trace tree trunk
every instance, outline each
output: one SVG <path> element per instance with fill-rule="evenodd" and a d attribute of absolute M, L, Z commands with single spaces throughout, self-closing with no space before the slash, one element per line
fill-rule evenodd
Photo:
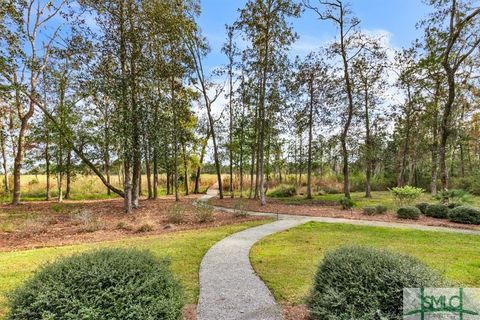
<path fill-rule="evenodd" d="M 443 118 L 441 124 L 440 144 L 439 153 L 439 161 L 441 181 L 442 190 L 447 190 L 449 180 L 447 167 L 446 162 L 447 143 L 450 135 L 450 121 L 453 105 L 455 98 L 455 85 L 454 72 L 450 68 L 446 67 L 448 84 L 449 87 L 448 92 L 448 98 L 444 108 Z"/>
<path fill-rule="evenodd" d="M 307 173 L 307 199 L 312 199 L 312 162 L 312 151 L 313 129 L 313 118 L 314 92 L 313 83 L 314 79 L 312 74 L 309 84 L 310 98 L 309 117 L 308 128 L 309 126 L 308 146 L 308 150 Z"/>
<path fill-rule="evenodd" d="M 132 186 L 130 178 L 131 173 L 130 170 L 130 165 L 128 161 L 124 161 L 124 186 L 125 190 L 124 203 L 124 207 L 125 213 L 130 214 L 131 214 L 133 209 L 132 202 Z"/>
<path fill-rule="evenodd" d="M 153 164 L 153 197 L 154 199 L 158 199 L 158 186 L 159 182 L 158 165 L 158 154 L 156 148 L 157 147 L 154 147 Z"/>
<path fill-rule="evenodd" d="M 198 194 L 200 193 L 199 186 L 201 173 L 201 169 L 203 164 L 204 158 L 206 154 L 206 150 L 210 136 L 210 130 L 207 130 L 207 135 L 202 145 L 202 147 L 200 157 L 199 165 L 197 168 L 196 176 L 195 177 L 195 181 L 194 194 Z"/>
<path fill-rule="evenodd" d="M 152 199 L 153 197 L 152 183 L 151 174 L 151 165 L 149 151 L 149 147 L 147 147 L 145 151 L 145 166 L 147 182 L 147 185 L 148 199 Z M 146 142 L 146 145 L 148 145 L 148 142 Z"/>
<path fill-rule="evenodd" d="M 21 123 L 18 137 L 17 148 L 14 163 L 13 177 L 14 181 L 13 195 L 12 204 L 16 205 L 20 204 L 21 190 L 20 177 L 21 179 L 21 170 L 23 161 L 24 153 L 24 149 L 25 137 L 27 129 L 29 117 L 26 115 L 21 119 Z M 33 111 L 33 102 L 31 107 Z"/>
<path fill-rule="evenodd" d="M 189 188 L 188 169 L 186 153 L 186 149 L 185 144 L 182 144 L 183 158 L 184 176 L 184 181 L 185 195 L 189 196 Z"/>
<path fill-rule="evenodd" d="M 69 150 L 67 154 L 66 173 L 66 186 L 65 199 L 70 199 L 71 187 L 71 150 Z"/>
<path fill-rule="evenodd" d="M 368 81 L 367 83 L 366 81 L 364 91 L 365 116 L 366 138 L 366 144 L 365 142 L 366 150 L 366 192 L 365 197 L 370 198 L 372 197 L 371 192 L 371 186 L 372 166 L 373 168 L 372 159 L 372 155 L 373 149 L 371 137 L 371 133 L 369 113 Z"/>
<path fill-rule="evenodd" d="M 49 148 L 49 144 L 48 140 L 47 140 L 45 148 L 45 155 L 46 175 L 46 201 L 49 201 L 50 199 L 50 191 L 51 187 L 50 180 L 50 159 Z"/>
<path fill-rule="evenodd" d="M 341 136 L 342 153 L 343 163 L 343 171 L 344 181 L 343 185 L 344 193 L 345 197 L 350 198 L 349 164 L 348 150 L 347 145 L 347 139 L 350 126 L 352 120 L 354 107 L 352 89 L 350 78 L 347 54 L 347 50 L 345 46 L 344 19 L 344 14 L 342 6 L 342 11 L 340 19 L 340 50 L 343 62 L 344 72 L 345 87 L 348 99 L 348 104 L 347 117 Z"/>
<path fill-rule="evenodd" d="M 431 182 L 430 184 L 432 197 L 437 195 L 437 173 L 438 151 L 438 99 L 440 87 L 440 81 L 437 81 L 435 95 L 434 110 L 433 115 L 432 136 L 431 159 L 432 164 L 431 171 Z"/>
<path fill-rule="evenodd" d="M 9 194 L 10 190 L 8 174 L 7 151 L 6 153 L 6 139 L 3 128 L 3 123 L 2 121 L 2 126 L 0 134 L 0 146 L 1 150 L 2 160 L 4 175 L 4 189 L 6 194 Z"/>

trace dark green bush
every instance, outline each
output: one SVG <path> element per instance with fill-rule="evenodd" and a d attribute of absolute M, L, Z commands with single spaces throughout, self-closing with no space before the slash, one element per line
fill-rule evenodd
<path fill-rule="evenodd" d="M 122 319 L 156 319 L 175 320 L 179 319 L 184 302 L 183 290 L 179 282 L 170 271 L 168 262 L 157 260 L 150 252 L 122 249 L 106 249 L 97 251 L 75 255 L 61 260 L 43 267 L 20 288 L 15 291 L 10 298 L 11 311 L 8 320 L 39 319 L 54 319 L 71 320 L 78 319 L 99 320 Z"/>
<path fill-rule="evenodd" d="M 376 208 L 374 207 L 364 207 L 363 210 L 363 214 L 371 216 L 371 215 L 375 215 L 376 213 Z"/>
<path fill-rule="evenodd" d="M 387 251 L 364 247 L 343 247 L 334 251 L 327 253 L 316 274 L 312 292 L 308 303 L 311 319 L 316 320 L 341 320 L 402 319 L 403 288 L 410 287 L 435 287 L 443 285 L 443 281 L 438 274 L 419 261 L 411 257 Z"/>
<path fill-rule="evenodd" d="M 352 209 L 355 205 L 354 201 L 351 199 L 346 197 L 342 197 L 340 201 L 339 202 L 342 207 L 343 211 L 344 210 Z"/>
<path fill-rule="evenodd" d="M 425 212 L 425 215 L 431 217 L 439 218 L 444 219 L 448 217 L 449 209 L 446 205 L 440 204 L 433 204 L 428 206 Z"/>
<path fill-rule="evenodd" d="M 420 218 L 421 212 L 417 207 L 402 207 L 397 210 L 397 214 L 398 218 L 405 219 L 411 219 L 416 220 Z"/>
<path fill-rule="evenodd" d="M 419 203 L 415 205 L 421 212 L 423 214 L 425 214 L 427 209 L 429 205 L 428 203 Z"/>
<path fill-rule="evenodd" d="M 287 185 L 281 185 L 277 187 L 269 193 L 269 196 L 274 197 L 279 197 L 277 198 L 286 197 L 291 197 L 296 195 L 297 193 L 296 188 L 295 186 Z"/>
<path fill-rule="evenodd" d="M 472 224 L 480 224 L 480 209 L 466 206 L 460 206 L 450 210 L 448 217 L 450 219 L 448 220 L 459 223 Z"/>
<path fill-rule="evenodd" d="M 376 213 L 377 214 L 383 214 L 387 212 L 388 210 L 388 208 L 386 206 L 382 205 L 378 205 L 375 207 Z"/>

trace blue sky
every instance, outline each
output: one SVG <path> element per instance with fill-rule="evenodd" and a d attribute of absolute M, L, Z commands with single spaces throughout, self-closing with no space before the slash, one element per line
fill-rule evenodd
<path fill-rule="evenodd" d="M 391 46 L 397 48 L 406 47 L 410 45 L 412 41 L 421 36 L 420 32 L 415 28 L 415 24 L 428 13 L 428 7 L 420 0 L 350 0 L 351 7 L 354 13 L 361 21 L 361 28 L 374 32 L 388 32 Z M 200 25 L 213 50 L 206 59 L 205 64 L 209 69 L 225 63 L 225 59 L 220 50 L 225 39 L 225 24 L 232 24 L 238 18 L 238 9 L 244 6 L 246 0 L 202 0 L 202 14 L 199 20 Z M 304 55 L 335 37 L 335 30 L 330 22 L 317 20 L 313 13 L 306 10 L 300 19 L 293 20 L 294 27 L 300 38 L 293 47 L 292 54 Z"/>

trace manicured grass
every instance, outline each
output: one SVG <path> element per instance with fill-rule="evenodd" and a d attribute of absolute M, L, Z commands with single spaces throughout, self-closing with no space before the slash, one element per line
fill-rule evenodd
<path fill-rule="evenodd" d="M 342 245 L 352 244 L 372 246 L 409 254 L 418 258 L 439 271 L 450 281 L 456 284 L 461 284 L 471 287 L 480 287 L 480 236 L 386 228 L 356 226 L 344 224 L 331 224 L 311 222 L 290 230 L 270 236 L 255 245 L 252 250 L 250 256 L 254 268 L 272 291 L 277 300 L 283 303 L 294 304 L 304 303 L 306 298 L 309 293 L 315 272 L 326 251 Z"/>
<path fill-rule="evenodd" d="M 377 191 L 372 193 L 372 198 L 366 198 L 364 192 L 352 192 L 351 195 L 352 199 L 355 203 L 355 207 L 360 208 L 378 205 L 386 205 L 391 211 L 397 207 L 395 203 L 394 199 L 389 191 Z M 306 204 L 320 200 L 324 201 L 337 202 L 343 197 L 343 194 L 326 194 L 324 195 L 315 195 L 313 200 L 307 200 L 305 196 L 299 195 L 287 198 L 275 198 L 287 204 Z M 428 193 L 424 193 L 415 203 L 425 202 L 430 203 L 440 203 Z M 480 207 L 480 196 L 472 196 L 472 201 L 471 205 Z"/>
<path fill-rule="evenodd" d="M 267 222 L 264 220 L 207 229 L 186 231 L 162 235 L 127 239 L 116 241 L 69 246 L 46 248 L 15 252 L 0 252 L 0 319 L 4 318 L 7 312 L 7 301 L 6 296 L 8 292 L 17 287 L 35 271 L 40 265 L 51 262 L 60 257 L 84 251 L 106 247 L 129 247 L 149 250 L 159 257 L 169 257 L 172 263 L 172 270 L 181 280 L 185 287 L 189 303 L 196 303 L 198 295 L 198 273 L 201 260 L 208 249 L 214 244 L 223 238 L 231 234 Z"/>

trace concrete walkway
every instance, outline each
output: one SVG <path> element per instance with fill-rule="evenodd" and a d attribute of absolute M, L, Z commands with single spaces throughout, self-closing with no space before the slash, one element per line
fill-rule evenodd
<path fill-rule="evenodd" d="M 203 258 L 200 268 L 200 294 L 197 312 L 198 320 L 282 320 L 282 311 L 275 301 L 267 287 L 255 273 L 250 263 L 249 254 L 251 247 L 259 240 L 266 236 L 297 226 L 308 221 L 300 219 L 290 220 L 286 219 L 248 229 L 228 237 L 219 242 L 211 248 Z"/>
<path fill-rule="evenodd" d="M 250 263 L 249 254 L 251 247 L 259 240 L 272 234 L 312 221 L 331 223 L 340 223 L 358 225 L 410 229 L 428 231 L 447 232 L 480 235 L 480 231 L 429 226 L 414 224 L 392 223 L 377 221 L 344 219 L 340 218 L 317 217 L 253 212 L 247 212 L 247 214 L 259 216 L 276 217 L 278 221 L 245 230 L 227 237 L 213 246 L 203 258 L 200 268 L 200 293 L 197 314 L 197 320 L 282 320 L 282 311 L 275 301 L 267 287 L 255 273 Z M 218 191 L 213 185 L 199 201 L 205 201 L 218 195 Z M 234 209 L 215 207 L 216 209 L 232 213 Z"/>

